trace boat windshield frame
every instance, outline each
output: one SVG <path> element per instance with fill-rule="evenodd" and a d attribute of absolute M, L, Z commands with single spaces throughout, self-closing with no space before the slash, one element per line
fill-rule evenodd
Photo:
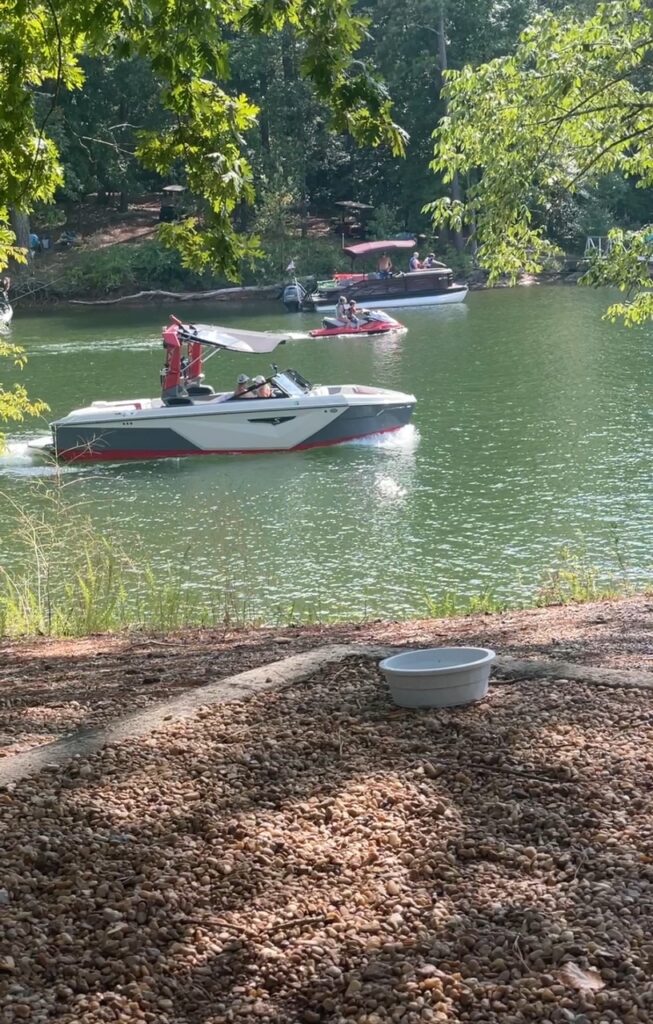
<path fill-rule="evenodd" d="M 297 371 L 289 368 L 283 371 L 279 371 L 275 373 L 271 382 L 289 397 L 299 397 L 307 394 L 313 389 L 313 385 Z"/>

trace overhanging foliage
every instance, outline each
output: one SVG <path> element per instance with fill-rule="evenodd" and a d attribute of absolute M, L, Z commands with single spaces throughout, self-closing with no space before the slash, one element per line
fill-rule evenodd
<path fill-rule="evenodd" d="M 139 132 L 137 153 L 143 164 L 162 174 L 183 173 L 191 190 L 205 201 L 201 217 L 165 227 L 165 240 L 179 248 L 186 265 L 198 270 L 208 267 L 237 279 L 240 261 L 251 259 L 257 250 L 256 240 L 234 231 L 233 214 L 239 205 L 253 201 L 252 171 L 246 153 L 246 134 L 256 121 L 257 109 L 245 95 L 228 92 L 230 40 L 240 36 L 270 34 L 290 25 L 303 45 L 302 73 L 312 80 L 317 96 L 330 106 L 334 125 L 367 145 L 387 144 L 395 154 L 403 153 L 405 135 L 392 118 L 391 102 L 386 90 L 369 65 L 354 57 L 366 33 L 366 21 L 352 14 L 350 0 L 238 0 L 152 0 L 127 4 L 117 0 L 92 0 L 81 5 L 77 0 L 29 0 L 5 5 L 0 36 L 0 89 L 4 100 L 0 112 L 0 220 L 7 219 L 9 206 L 29 211 L 36 201 L 50 201 L 63 179 L 57 149 L 47 130 L 63 92 L 82 89 L 85 77 L 80 62 L 84 55 L 105 55 L 121 60 L 137 55 L 148 62 L 161 87 L 161 100 L 170 117 L 166 128 Z M 0 266 L 11 256 L 7 234 L 0 234 Z"/>
<path fill-rule="evenodd" d="M 432 168 L 450 182 L 456 172 L 468 184 L 465 199 L 457 204 L 445 197 L 430 205 L 435 221 L 452 227 L 469 226 L 478 245 L 478 259 L 494 279 L 504 272 L 514 278 L 519 271 L 536 272 L 556 249 L 546 237 L 544 225 L 548 213 L 560 195 L 574 194 L 615 171 L 636 180 L 639 187 L 653 186 L 653 10 L 640 0 L 621 0 L 600 5 L 593 16 L 582 20 L 567 14 L 543 14 L 521 35 L 515 53 L 475 68 L 469 67 L 447 74 L 448 115 L 435 132 L 436 146 Z M 612 306 L 609 315 L 624 315 L 629 322 L 639 322 L 653 315 L 653 295 L 637 290 L 650 283 L 647 260 L 653 249 L 647 240 L 652 228 L 644 226 L 641 231 L 616 234 L 609 258 L 595 264 L 586 278 L 590 283 L 614 284 L 627 294 L 626 302 Z"/>

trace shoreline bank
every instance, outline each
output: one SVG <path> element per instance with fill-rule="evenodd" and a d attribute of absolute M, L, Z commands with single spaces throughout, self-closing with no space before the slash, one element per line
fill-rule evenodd
<path fill-rule="evenodd" d="M 6 703 L 0 711 L 0 757 L 44 744 L 76 730 L 101 726 L 129 711 L 143 709 L 182 691 L 202 687 L 205 683 L 323 645 L 352 643 L 406 647 L 449 645 L 487 646 L 515 658 L 543 657 L 617 669 L 653 670 L 650 637 L 653 626 L 653 599 L 647 594 L 592 602 L 450 618 L 295 626 L 186 629 L 167 632 L 124 632 L 67 639 L 39 637 L 0 638 L 0 656 L 4 667 L 1 690 Z"/>
<path fill-rule="evenodd" d="M 272 284 L 234 286 L 194 291 L 175 291 L 157 288 L 100 298 L 69 298 L 45 294 L 38 298 L 30 299 L 31 292 L 25 293 L 25 297 L 19 293 L 12 301 L 14 306 L 27 312 L 49 311 L 73 307 L 102 309 L 114 307 L 143 308 L 172 301 L 182 303 L 198 303 L 211 302 L 245 306 L 280 300 L 286 281 Z M 507 280 L 488 285 L 477 272 L 467 275 L 455 275 L 457 279 L 466 284 L 471 292 L 520 287 L 564 285 L 577 285 L 582 274 L 577 271 L 565 273 L 551 271 L 535 275 L 524 275 L 514 284 Z"/>

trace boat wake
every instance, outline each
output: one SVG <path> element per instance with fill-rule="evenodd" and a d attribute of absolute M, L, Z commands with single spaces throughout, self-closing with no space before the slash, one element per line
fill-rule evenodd
<path fill-rule="evenodd" d="M 284 332 L 284 337 L 286 341 L 299 341 L 312 340 L 307 329 L 306 331 L 294 331 Z"/>
<path fill-rule="evenodd" d="M 74 341 L 58 342 L 40 342 L 32 347 L 27 345 L 30 359 L 43 355 L 59 355 L 72 353 L 76 355 L 83 352 L 116 351 L 139 351 L 160 348 L 160 340 L 156 338 L 136 340 L 132 338 L 114 338 L 112 339 L 98 339 L 86 344 Z"/>
<path fill-rule="evenodd" d="M 395 431 L 376 434 L 346 442 L 349 445 L 360 447 L 369 447 L 408 452 L 415 450 L 419 443 L 419 432 L 414 424 L 408 424 Z"/>
<path fill-rule="evenodd" d="M 4 451 L 0 451 L 0 476 L 48 477 L 57 475 L 65 468 L 29 449 L 27 440 L 21 439 L 8 439 Z"/>
<path fill-rule="evenodd" d="M 375 488 L 379 496 L 388 501 L 397 501 L 406 497 L 408 491 L 407 487 L 399 483 L 392 477 L 386 474 L 378 474 L 375 480 Z"/>

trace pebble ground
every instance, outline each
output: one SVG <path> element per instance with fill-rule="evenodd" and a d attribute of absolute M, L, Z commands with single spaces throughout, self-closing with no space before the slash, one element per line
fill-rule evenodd
<path fill-rule="evenodd" d="M 268 692 L 244 702 L 202 709 L 194 721 L 104 751 L 0 792 L 0 1021 L 91 1023 L 109 1021 L 173 1024 L 378 1024 L 426 1022 L 633 1024 L 653 1019 L 653 695 L 642 691 L 610 690 L 567 682 L 494 683 L 485 701 L 465 709 L 411 712 L 394 709 L 374 663 L 353 658 L 286 692 Z"/>

